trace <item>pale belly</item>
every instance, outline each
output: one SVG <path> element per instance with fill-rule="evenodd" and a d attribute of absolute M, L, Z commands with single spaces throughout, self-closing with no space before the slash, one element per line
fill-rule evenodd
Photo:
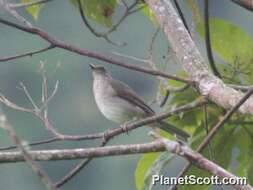
<path fill-rule="evenodd" d="M 115 122 L 121 124 L 132 120 L 136 117 L 138 118 L 144 115 L 144 112 L 138 107 L 133 106 L 133 105 L 126 101 L 117 97 L 113 97 L 107 98 L 109 97 L 103 97 L 103 99 L 100 97 L 96 97 L 96 101 L 97 105 L 102 113 L 107 119 Z"/>

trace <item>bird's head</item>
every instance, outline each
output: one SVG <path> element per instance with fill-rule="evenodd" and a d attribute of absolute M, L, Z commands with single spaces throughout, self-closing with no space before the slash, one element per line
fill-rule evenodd
<path fill-rule="evenodd" d="M 106 70 L 105 67 L 104 67 L 100 65 L 96 65 L 89 63 L 89 65 L 92 71 L 93 78 L 107 76 L 109 76 L 109 74 Z"/>

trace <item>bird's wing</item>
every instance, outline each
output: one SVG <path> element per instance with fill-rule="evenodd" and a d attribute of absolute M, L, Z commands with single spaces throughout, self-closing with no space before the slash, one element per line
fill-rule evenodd
<path fill-rule="evenodd" d="M 130 87 L 126 84 L 118 80 L 114 79 L 111 80 L 111 85 L 112 87 L 115 91 L 117 96 L 118 96 L 124 99 L 134 105 L 136 105 L 140 108 L 146 113 L 149 115 L 154 115 L 155 112 L 145 103 L 139 95 L 137 95 L 135 91 Z"/>

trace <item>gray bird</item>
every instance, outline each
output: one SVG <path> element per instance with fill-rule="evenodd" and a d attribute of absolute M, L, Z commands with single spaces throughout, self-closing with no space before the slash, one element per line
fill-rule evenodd
<path fill-rule="evenodd" d="M 106 69 L 102 66 L 97 66 L 90 64 L 92 70 L 93 80 L 93 91 L 96 103 L 99 109 L 106 118 L 119 124 L 124 124 L 127 122 L 131 121 L 135 118 L 143 118 L 155 115 L 155 113 L 142 99 L 142 98 L 137 95 L 135 91 L 126 84 L 118 80 L 114 79 Z M 181 139 L 186 140 L 189 136 L 187 133 L 181 130 L 170 124 L 160 121 L 152 124 L 152 127 L 157 127 L 167 132 L 171 133 Z"/>

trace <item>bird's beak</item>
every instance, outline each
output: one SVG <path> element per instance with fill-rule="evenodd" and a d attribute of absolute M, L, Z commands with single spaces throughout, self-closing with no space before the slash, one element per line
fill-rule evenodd
<path fill-rule="evenodd" d="M 89 65 L 92 70 L 95 69 L 95 65 L 94 65 L 91 63 L 89 63 Z"/>

